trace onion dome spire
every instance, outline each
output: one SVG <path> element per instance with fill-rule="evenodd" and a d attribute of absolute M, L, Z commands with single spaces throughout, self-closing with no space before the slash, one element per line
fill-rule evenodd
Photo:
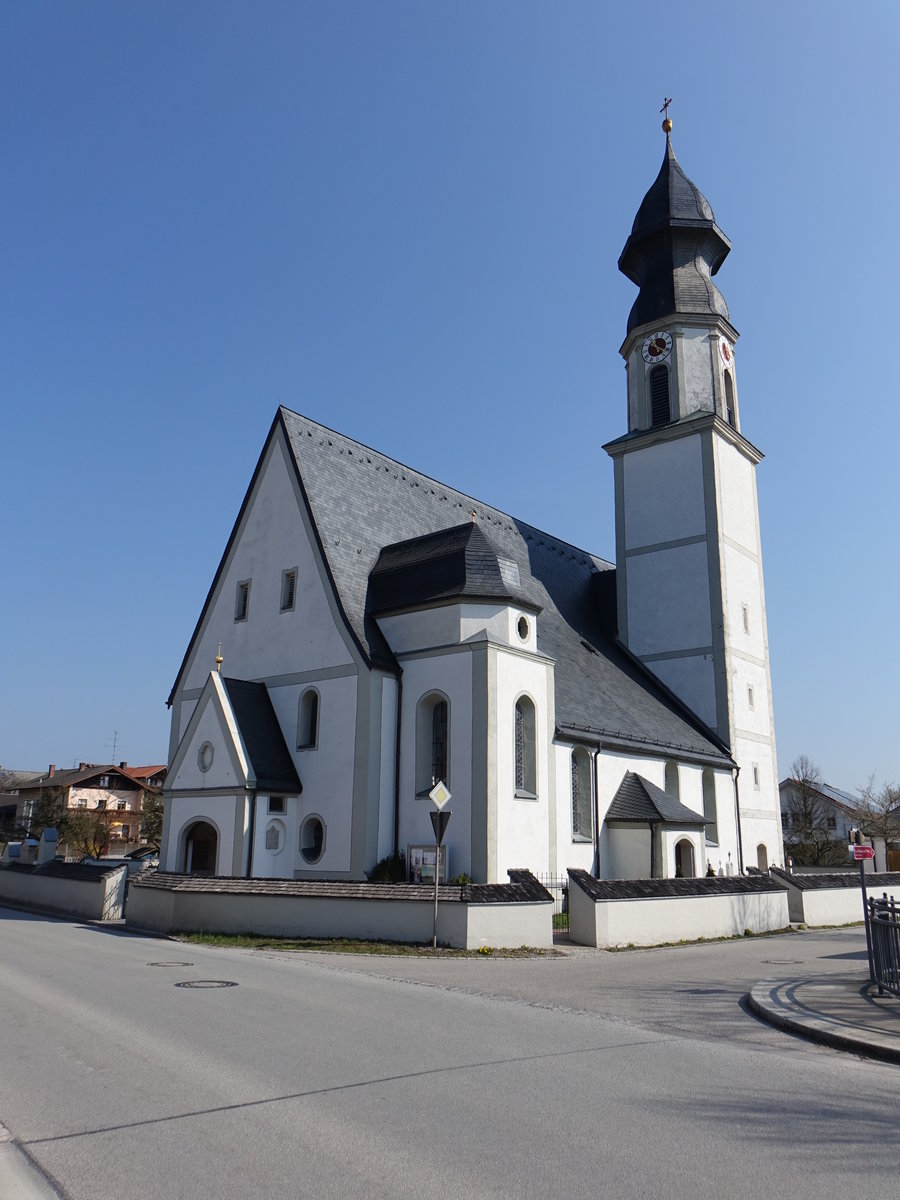
<path fill-rule="evenodd" d="M 666 136 L 666 150 L 659 174 L 640 205 L 630 234 L 618 262 L 618 268 L 641 289 L 629 315 L 627 330 L 676 314 L 686 313 L 730 317 L 724 298 L 712 280 L 731 248 L 730 241 L 717 225 L 711 206 L 699 190 L 685 174 L 677 160 L 671 141 L 672 124 L 667 111 L 663 126 Z"/>

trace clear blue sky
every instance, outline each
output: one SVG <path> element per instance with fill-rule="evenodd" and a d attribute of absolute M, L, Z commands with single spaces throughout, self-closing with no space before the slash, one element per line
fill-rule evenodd
<path fill-rule="evenodd" d="M 8 2 L 3 6 L 0 79 L 4 251 L 0 315 L 3 447 L 0 764 L 23 769 L 109 759 L 118 729 L 117 756 L 133 763 L 166 760 L 167 696 L 277 405 L 283 403 L 602 556 L 614 556 L 612 467 L 601 444 L 625 431 L 624 369 L 618 352 L 635 289 L 615 268 L 636 210 L 662 159 L 659 105 L 671 95 L 678 160 L 707 197 L 734 247 L 718 278 L 739 331 L 738 366 L 743 432 L 765 452 L 759 482 L 780 774 L 804 751 L 834 784 L 853 791 L 869 777 L 897 778 L 898 559 L 897 202 L 896 60 L 900 15 L 896 0 L 726 5 L 502 1 L 206 2 Z"/>

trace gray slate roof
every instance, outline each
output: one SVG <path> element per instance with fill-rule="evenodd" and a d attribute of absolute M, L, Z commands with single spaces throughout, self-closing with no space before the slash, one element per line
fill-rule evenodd
<path fill-rule="evenodd" d="M 606 814 L 607 821 L 664 823 L 679 826 L 696 826 L 709 824 L 709 821 L 670 796 L 666 792 L 636 773 L 628 771 L 624 776 Z"/>
<path fill-rule="evenodd" d="M 366 659 L 393 671 L 397 666 L 367 604 L 370 574 L 386 547 L 439 534 L 449 543 L 463 523 L 471 523 L 471 513 L 497 557 L 518 568 L 520 598 L 541 611 L 537 621 L 538 651 L 556 662 L 556 715 L 561 733 L 573 741 L 600 741 L 637 749 L 678 752 L 720 765 L 730 762 L 727 752 L 713 734 L 616 641 L 615 633 L 615 569 L 609 563 L 283 407 L 275 420 L 283 425 L 317 536 L 347 624 Z"/>
<path fill-rule="evenodd" d="M 251 682 L 223 677 L 223 681 L 256 777 L 257 786 L 260 790 L 290 795 L 299 794 L 303 789 L 286 744 L 266 687 L 262 682 Z"/>
<path fill-rule="evenodd" d="M 369 577 L 367 608 L 372 615 L 412 607 L 422 604 L 457 598 L 528 602 L 521 585 L 517 564 L 503 557 L 484 530 L 473 520 L 463 524 L 400 542 L 383 549 Z"/>
<path fill-rule="evenodd" d="M 710 205 L 700 191 L 686 176 L 676 158 L 670 139 L 667 134 L 665 155 L 658 176 L 642 201 L 631 232 L 619 260 L 619 269 L 642 289 L 629 314 L 628 331 L 639 325 L 679 313 L 717 314 L 728 320 L 729 314 L 725 300 L 712 280 L 730 250 L 730 242 L 717 225 Z"/>

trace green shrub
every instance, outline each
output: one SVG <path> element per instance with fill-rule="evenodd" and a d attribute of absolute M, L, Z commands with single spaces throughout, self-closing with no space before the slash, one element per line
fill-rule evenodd
<path fill-rule="evenodd" d="M 373 882 L 406 882 L 406 863 L 405 856 L 400 852 L 386 856 L 380 860 L 369 874 L 369 880 Z"/>

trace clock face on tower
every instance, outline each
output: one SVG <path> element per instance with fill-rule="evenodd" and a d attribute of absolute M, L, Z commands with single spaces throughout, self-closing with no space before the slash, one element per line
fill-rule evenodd
<path fill-rule="evenodd" d="M 733 360 L 733 351 L 728 341 L 723 338 L 719 342 L 720 352 L 724 365 L 731 367 Z"/>
<path fill-rule="evenodd" d="M 651 335 L 644 341 L 642 351 L 645 362 L 652 364 L 662 362 L 670 353 L 672 346 L 672 336 L 666 331 L 659 331 Z"/>

